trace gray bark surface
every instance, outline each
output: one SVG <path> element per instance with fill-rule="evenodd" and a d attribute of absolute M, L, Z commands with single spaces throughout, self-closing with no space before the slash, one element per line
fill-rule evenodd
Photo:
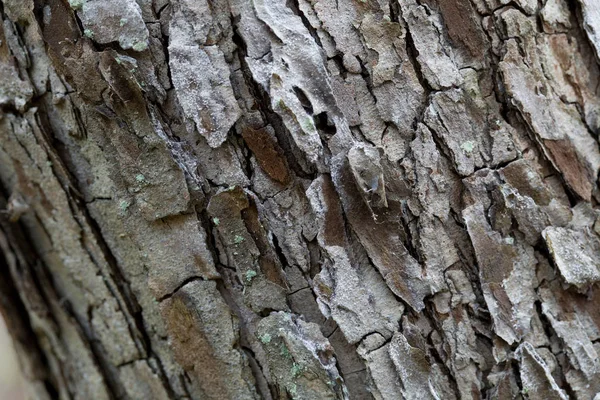
<path fill-rule="evenodd" d="M 587 0 L 0 0 L 0 309 L 12 333 L 31 397 L 39 399 L 598 399 L 600 390 L 600 193 L 598 189 L 600 113 L 600 6 Z"/>

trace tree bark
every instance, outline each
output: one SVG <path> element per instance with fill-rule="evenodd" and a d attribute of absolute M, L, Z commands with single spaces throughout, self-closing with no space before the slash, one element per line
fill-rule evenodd
<path fill-rule="evenodd" d="M 0 0 L 0 272 L 0 309 L 12 334 L 32 399 L 64 399 L 598 399 L 600 390 L 600 217 L 598 192 L 600 112 L 600 12 L 592 0 Z"/>

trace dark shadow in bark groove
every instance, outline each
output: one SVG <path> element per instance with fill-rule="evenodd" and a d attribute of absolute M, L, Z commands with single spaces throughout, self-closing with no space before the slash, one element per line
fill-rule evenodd
<path fill-rule="evenodd" d="M 31 323 L 28 312 L 20 296 L 16 285 L 13 279 L 6 257 L 9 249 L 0 248 L 0 311 L 8 329 L 13 341 L 18 343 L 21 349 L 26 350 L 29 360 L 33 366 L 38 379 L 42 380 L 49 397 L 54 399 L 59 397 L 57 385 L 49 371 L 49 363 L 45 354 L 41 349 Z M 9 233 L 6 229 L 4 216 L 0 215 L 0 235 L 4 236 Z M 4 198 L 0 196 L 0 209 L 4 209 L 6 204 Z M 29 266 L 21 265 L 22 270 L 21 274 L 30 275 L 25 270 Z M 14 233 L 10 231 L 10 236 L 15 240 Z M 37 287 L 39 294 L 43 293 Z M 31 280 L 37 284 L 36 279 Z M 3 243 L 5 238 L 0 238 Z"/>

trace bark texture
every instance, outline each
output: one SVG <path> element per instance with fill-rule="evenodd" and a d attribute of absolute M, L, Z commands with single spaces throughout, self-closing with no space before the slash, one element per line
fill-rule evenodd
<path fill-rule="evenodd" d="M 0 0 L 0 309 L 9 323 L 32 396 L 41 399 L 565 399 L 598 399 L 600 390 L 600 225 L 598 203 L 600 108 L 600 6 L 591 0 Z"/>

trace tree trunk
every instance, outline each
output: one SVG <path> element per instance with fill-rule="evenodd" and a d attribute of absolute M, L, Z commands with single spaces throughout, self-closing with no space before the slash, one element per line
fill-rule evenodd
<path fill-rule="evenodd" d="M 594 0 L 44 0 L 0 0 L 0 257 L 0 307 L 13 337 L 31 396 L 40 399 L 535 399 L 600 399 L 600 257 L 598 192 L 600 111 L 600 9 Z"/>

